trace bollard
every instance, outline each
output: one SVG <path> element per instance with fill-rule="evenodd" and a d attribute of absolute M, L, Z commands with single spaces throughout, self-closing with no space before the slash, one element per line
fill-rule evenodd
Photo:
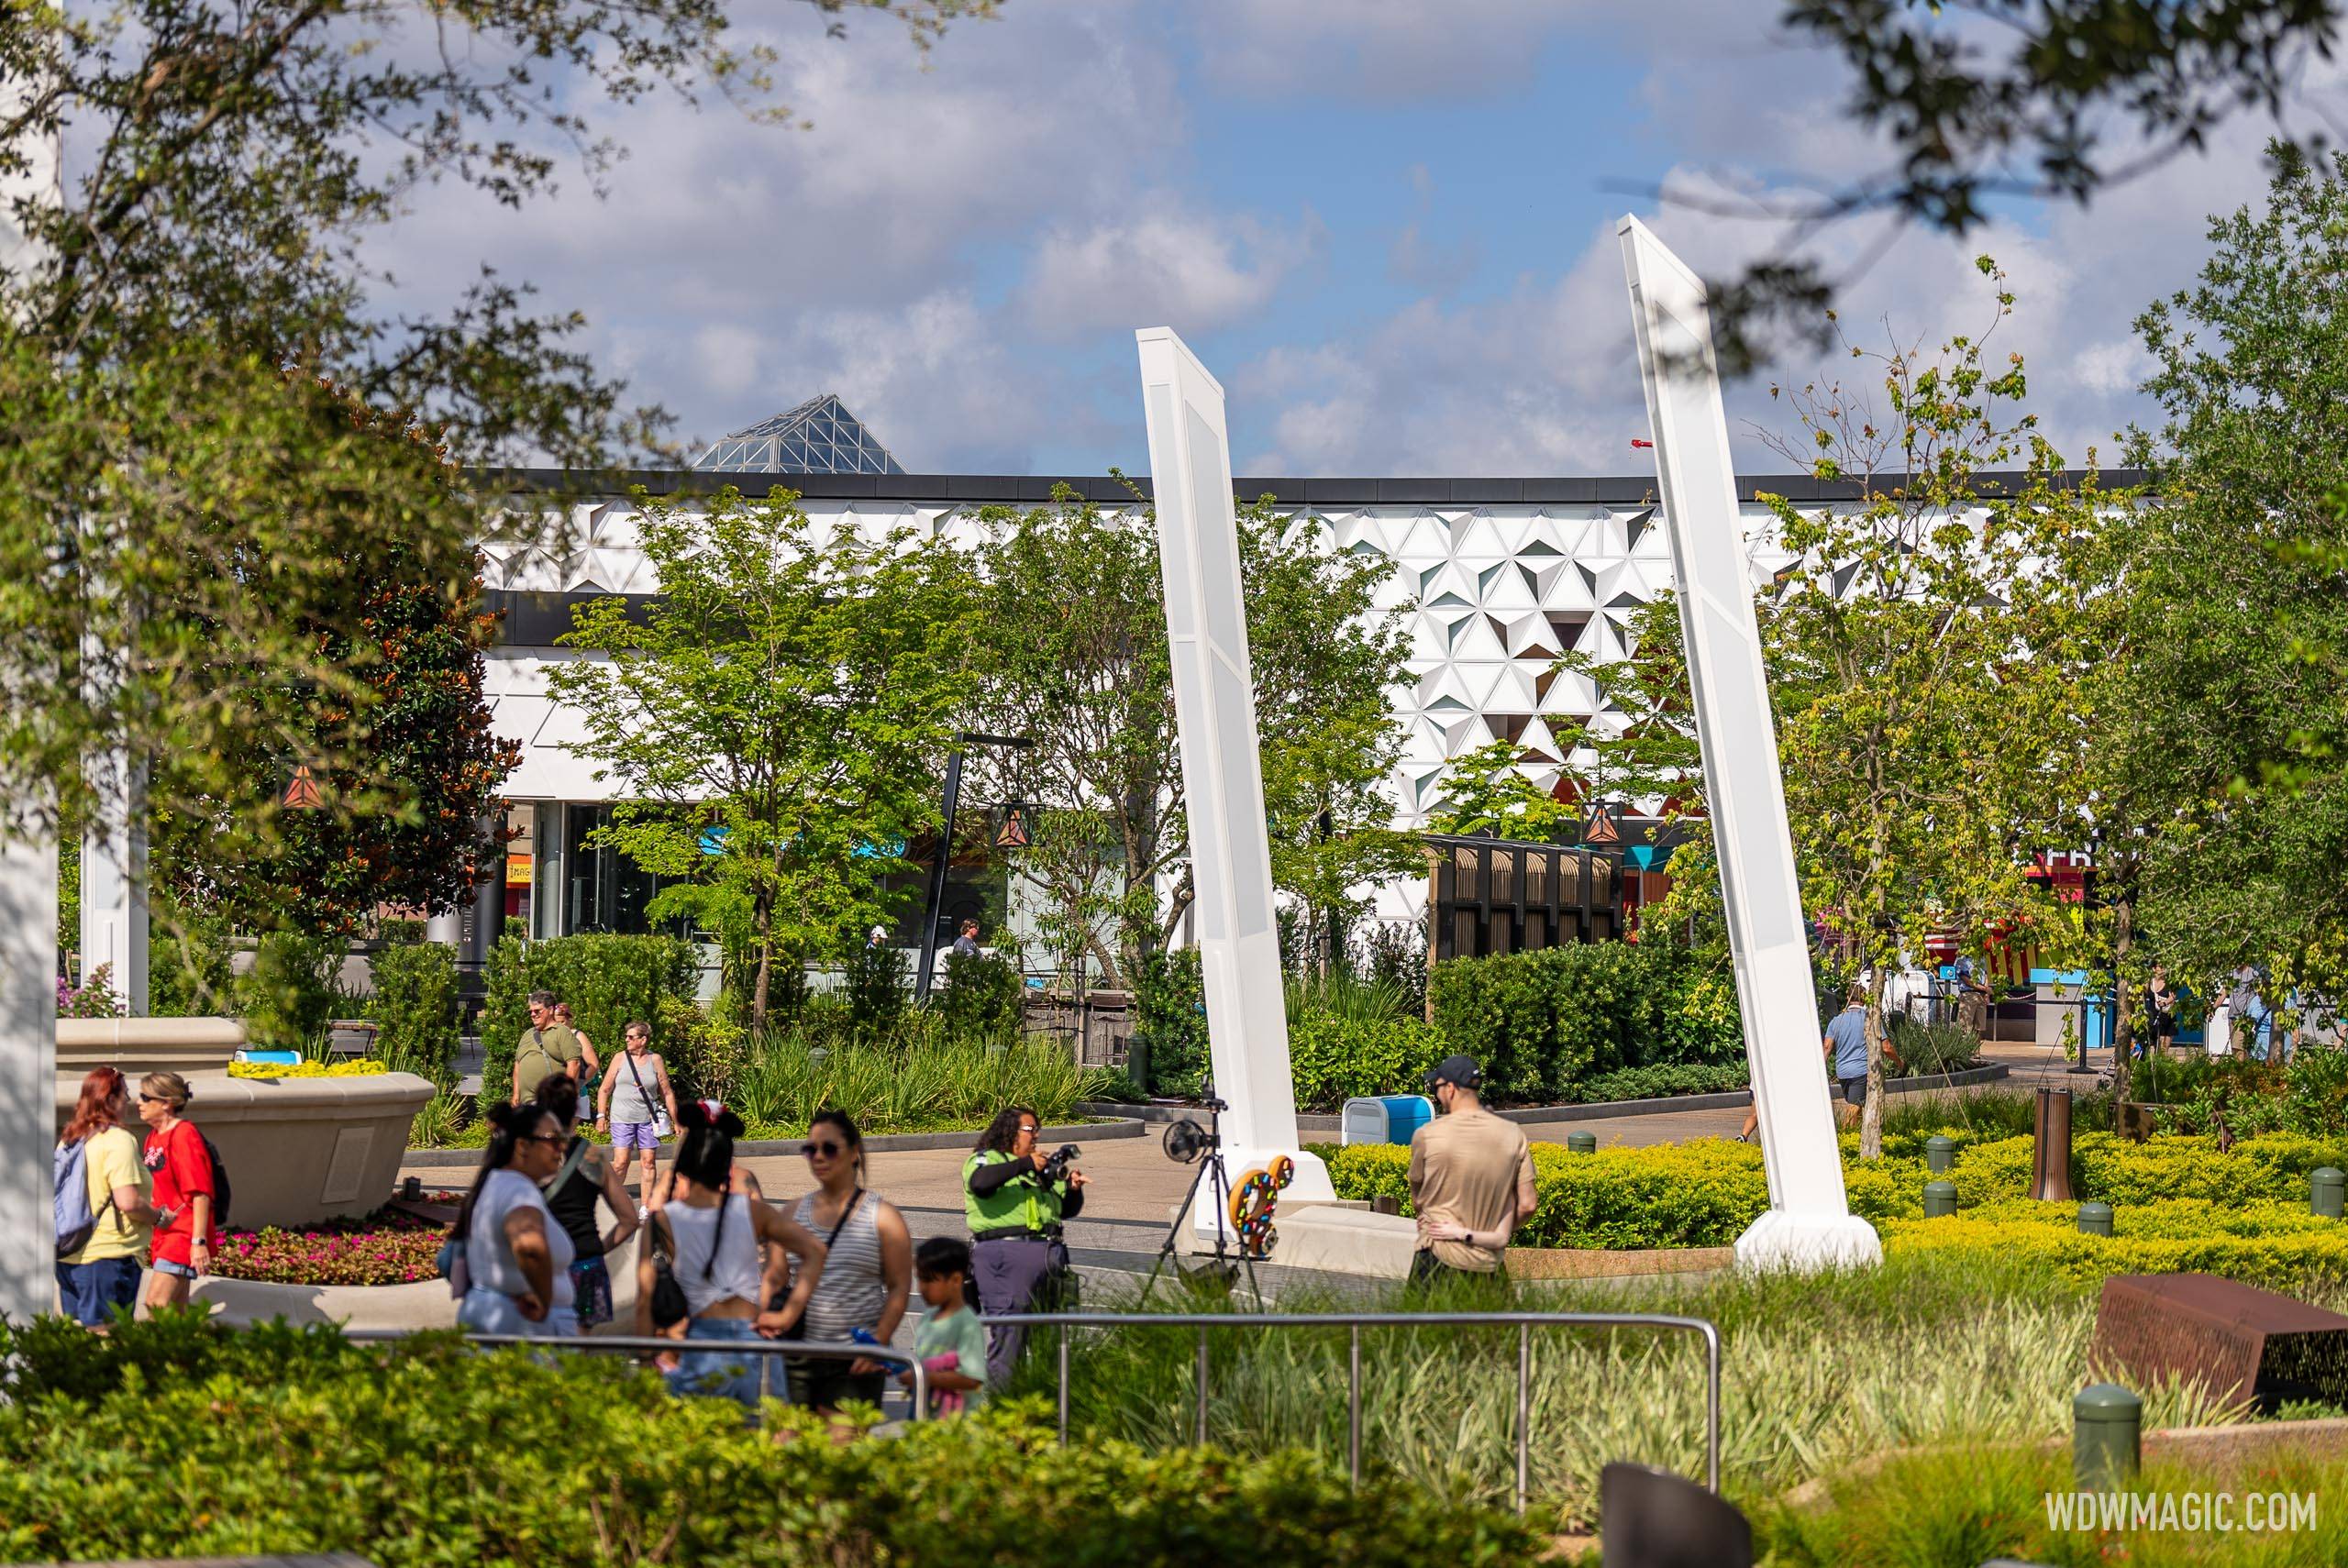
<path fill-rule="evenodd" d="M 1944 1180 L 1927 1183 L 1923 1189 L 1923 1213 L 1926 1218 L 1951 1216 L 1957 1211 L 1957 1193 L 1953 1184 Z"/>
<path fill-rule="evenodd" d="M 2105 1489 L 2134 1479 L 2139 1464 L 2142 1401 L 2133 1392 L 2114 1384 L 2097 1384 L 2081 1390 L 2074 1398 L 2075 1436 L 2074 1448 L 2075 1478 L 2086 1489 Z"/>
<path fill-rule="evenodd" d="M 1136 1090 L 1146 1097 L 1149 1092 L 1149 1043 L 1146 1034 L 1137 1034 L 1128 1040 L 1124 1071 Z"/>
<path fill-rule="evenodd" d="M 2032 1179 L 2027 1196 L 2037 1201 L 2067 1201 L 2073 1199 L 2069 1174 L 2072 1148 L 2072 1091 L 2042 1088 L 2036 1093 Z"/>
<path fill-rule="evenodd" d="M 1944 1135 L 1933 1135 L 1925 1141 L 1925 1155 L 1928 1170 L 1933 1173 L 1944 1173 L 1949 1170 L 1953 1163 L 1956 1148 L 1955 1140 Z"/>
<path fill-rule="evenodd" d="M 1569 1133 L 1567 1139 L 1567 1151 L 1576 1154 L 1592 1154 L 1596 1152 L 1597 1141 L 1594 1133 L 1583 1131 Z"/>
<path fill-rule="evenodd" d="M 2113 1234 L 2113 1211 L 2110 1204 L 2096 1201 L 2079 1203 L 2077 1213 L 2077 1227 L 2079 1232 L 2109 1238 Z"/>
<path fill-rule="evenodd" d="M 2343 1199 L 2348 1198 L 2348 1175 L 2334 1167 L 2325 1166 L 2312 1172 L 2310 1177 L 2310 1201 L 2312 1213 L 2318 1216 L 2337 1219 L 2343 1218 Z"/>

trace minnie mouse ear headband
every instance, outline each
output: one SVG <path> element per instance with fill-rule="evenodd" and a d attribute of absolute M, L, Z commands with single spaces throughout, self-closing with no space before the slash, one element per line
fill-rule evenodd
<path fill-rule="evenodd" d="M 705 1099 L 687 1101 L 681 1109 L 680 1120 L 687 1128 L 704 1127 L 724 1132 L 730 1136 L 738 1136 L 744 1126 L 738 1116 L 732 1112 L 720 1100 Z"/>

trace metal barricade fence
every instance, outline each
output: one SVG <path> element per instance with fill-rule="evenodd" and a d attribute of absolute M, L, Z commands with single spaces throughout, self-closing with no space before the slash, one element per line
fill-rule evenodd
<path fill-rule="evenodd" d="M 1367 1328 L 1512 1326 L 1518 1328 L 1514 1501 L 1520 1514 L 1525 1509 L 1528 1490 L 1531 1414 L 1531 1335 L 1534 1328 L 1642 1328 L 1694 1333 L 1703 1340 L 1706 1357 L 1706 1485 L 1716 1496 L 1720 1490 L 1721 1340 L 1717 1326 L 1706 1319 L 1660 1314 L 1559 1312 L 1447 1311 L 1441 1312 L 1146 1313 L 996 1314 L 984 1317 L 986 1325 L 1057 1329 L 1057 1403 L 1059 1439 L 1066 1443 L 1069 1429 L 1069 1330 L 1083 1328 L 1192 1328 L 1197 1330 L 1195 1441 L 1206 1443 L 1210 1367 L 1209 1333 L 1215 1329 L 1343 1328 L 1349 1330 L 1347 1395 L 1348 1470 L 1353 1485 L 1359 1485 L 1361 1461 L 1361 1330 Z"/>
<path fill-rule="evenodd" d="M 525 1347 L 581 1353 L 689 1353 L 800 1357 L 832 1360 L 869 1360 L 902 1367 L 912 1375 L 913 1420 L 927 1419 L 927 1372 L 913 1353 L 891 1347 L 844 1342 L 753 1339 L 749 1340 L 679 1339 L 653 1336 L 613 1335 L 531 1335 L 474 1332 L 460 1330 L 469 1343 L 496 1348 Z M 396 1342 L 432 1330 L 345 1330 L 343 1337 L 356 1342 Z"/>

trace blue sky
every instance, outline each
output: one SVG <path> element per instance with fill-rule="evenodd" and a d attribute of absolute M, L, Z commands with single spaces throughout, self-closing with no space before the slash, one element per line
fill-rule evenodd
<path fill-rule="evenodd" d="M 956 26 L 923 61 L 886 20 L 860 18 L 836 42 L 794 14 L 775 28 L 781 93 L 813 128 L 759 127 L 727 109 L 657 102 L 601 116 L 634 150 L 598 199 L 578 180 L 557 200 L 510 215 L 442 187 L 425 192 L 381 249 L 408 292 L 429 297 L 488 262 L 587 315 L 598 360 L 680 416 L 680 437 L 705 440 L 823 391 L 836 391 L 912 470 L 1062 474 L 1146 468 L 1131 330 L 1173 325 L 1226 385 L 1235 467 L 1248 474 L 1550 474 L 1640 471 L 1629 439 L 1644 433 L 1612 220 L 1634 209 L 1700 269 L 1722 271 L 1782 242 L 1774 229 L 1656 200 L 1650 191 L 1763 193 L 1872 167 L 1880 153 L 1836 111 L 1844 85 L 1829 61 L 1789 50 L 1767 0 L 1654 0 L 1638 6 L 1571 0 L 1007 0 L 999 20 Z M 2032 360 L 2034 407 L 2074 458 L 2142 412 L 2131 319 L 2155 294 L 2183 285 L 2202 254 L 2202 214 L 2259 198 L 2258 129 L 2245 126 L 2202 157 L 2109 197 L 2092 212 L 2019 206 L 1965 241 L 1911 233 L 1847 290 L 1844 318 L 1862 338 L 1933 338 L 1986 325 L 1989 304 L 1968 259 L 1986 248 L 2007 265 L 2022 301 L 1998 337 Z M 1812 242 L 1829 266 L 1846 265 L 1874 237 L 1855 224 Z M 1732 418 L 1772 422 L 1764 377 L 1732 392 Z M 1752 472 L 1784 465 L 1741 434 L 1739 463 Z M 1778 373 L 1809 376 L 1809 355 L 1792 355 Z"/>

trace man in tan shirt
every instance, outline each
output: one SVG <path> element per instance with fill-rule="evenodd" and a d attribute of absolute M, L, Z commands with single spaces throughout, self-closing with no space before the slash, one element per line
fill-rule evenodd
<path fill-rule="evenodd" d="M 1412 1262 L 1412 1279 L 1417 1283 L 1449 1275 L 1494 1275 L 1501 1270 L 1502 1253 L 1517 1224 L 1535 1212 L 1537 1201 L 1528 1140 L 1520 1127 L 1482 1109 L 1478 1090 L 1481 1069 L 1470 1057 L 1453 1055 L 1429 1072 L 1427 1086 L 1441 1113 L 1413 1135 L 1408 1180 L 1419 1227 L 1420 1249 Z"/>

